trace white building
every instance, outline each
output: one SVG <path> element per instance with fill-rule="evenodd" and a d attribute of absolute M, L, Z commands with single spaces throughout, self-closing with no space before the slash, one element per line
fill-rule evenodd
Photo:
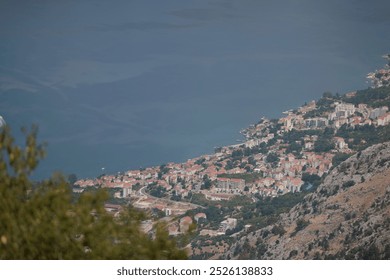
<path fill-rule="evenodd" d="M 123 188 L 123 198 L 126 198 L 130 196 L 132 191 L 132 189 L 130 188 Z"/>
<path fill-rule="evenodd" d="M 329 119 L 332 120 L 343 118 L 347 118 L 355 113 L 356 108 L 355 108 L 354 104 L 347 103 L 343 103 L 335 102 L 335 109 L 333 113 L 329 115 Z"/>
<path fill-rule="evenodd" d="M 0 116 L 0 128 L 6 125 L 6 123 L 2 116 Z"/>

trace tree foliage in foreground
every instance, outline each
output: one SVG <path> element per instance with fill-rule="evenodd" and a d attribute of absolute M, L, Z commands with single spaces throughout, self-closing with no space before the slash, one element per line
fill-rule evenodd
<path fill-rule="evenodd" d="M 175 241 L 169 238 L 168 234 L 161 223 L 156 226 L 154 238 L 150 238 L 140 230 L 140 223 L 143 218 L 143 214 L 132 209 L 125 210 L 119 217 L 115 218 L 104 209 L 104 203 L 108 197 L 105 191 L 83 194 L 77 202 L 72 202 L 72 194 L 69 185 L 62 176 L 56 175 L 38 184 L 31 182 L 29 176 L 44 155 L 44 148 L 36 142 L 36 128 L 26 134 L 26 144 L 24 148 L 16 145 L 8 127 L 0 130 L 0 259 L 182 259 L 186 258 L 185 252 L 177 248 Z"/>

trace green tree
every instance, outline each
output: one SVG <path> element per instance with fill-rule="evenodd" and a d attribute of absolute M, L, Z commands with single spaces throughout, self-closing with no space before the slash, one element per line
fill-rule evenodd
<path fill-rule="evenodd" d="M 279 161 L 280 161 L 279 157 L 276 153 L 272 152 L 268 154 L 266 158 L 266 161 L 272 165 L 274 167 L 276 167 Z"/>
<path fill-rule="evenodd" d="M 66 180 L 60 175 L 54 175 L 50 178 L 39 183 L 32 182 L 29 177 L 44 155 L 44 147 L 36 142 L 37 129 L 33 128 L 30 132 L 26 132 L 26 144 L 24 148 L 16 145 L 8 127 L 0 130 L 0 259 L 182 259 L 186 258 L 184 251 L 177 248 L 175 241 L 170 239 L 163 224 L 157 224 L 154 239 L 150 238 L 140 230 L 140 224 L 145 215 L 130 208 L 123 211 L 116 219 L 104 209 L 104 203 L 108 197 L 105 191 L 83 194 L 77 202 L 72 202 L 72 194 Z"/>
<path fill-rule="evenodd" d="M 74 185 L 74 184 L 78 179 L 77 180 L 77 175 L 73 173 L 71 174 L 69 174 L 67 179 L 68 179 L 69 184 L 72 186 Z"/>
<path fill-rule="evenodd" d="M 210 189 L 210 188 L 212 185 L 212 183 L 210 179 L 206 173 L 203 177 L 203 181 L 201 187 L 201 189 Z"/>
<path fill-rule="evenodd" d="M 332 139 L 327 138 L 323 137 L 325 138 L 319 138 L 314 144 L 314 150 L 317 154 L 318 153 L 328 152 L 334 148 L 334 143 L 330 140 Z"/>
<path fill-rule="evenodd" d="M 310 224 L 310 222 L 305 220 L 302 218 L 301 218 L 296 221 L 296 225 L 295 232 L 297 232 L 304 229 L 306 227 Z"/>
<path fill-rule="evenodd" d="M 323 98 L 333 98 L 333 94 L 331 92 L 327 91 L 328 92 L 324 92 L 322 95 Z"/>
<path fill-rule="evenodd" d="M 290 153 L 294 153 L 299 154 L 302 150 L 303 147 L 301 143 L 293 142 L 291 142 L 287 148 L 286 150 L 286 154 Z"/>
<path fill-rule="evenodd" d="M 166 192 L 165 188 L 164 188 L 161 186 L 151 186 L 146 189 L 149 191 L 150 195 L 154 196 L 155 197 L 161 198 L 165 196 Z"/>

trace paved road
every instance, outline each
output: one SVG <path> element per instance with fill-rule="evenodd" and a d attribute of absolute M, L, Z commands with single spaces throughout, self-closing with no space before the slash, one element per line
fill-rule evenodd
<path fill-rule="evenodd" d="M 149 194 L 145 191 L 146 186 L 144 186 L 138 191 L 141 198 L 136 202 L 138 203 L 144 197 L 152 198 L 156 200 L 168 203 L 174 204 L 178 206 L 191 207 L 195 208 L 199 208 L 206 209 L 203 206 L 187 202 L 181 202 L 175 201 L 168 199 L 164 198 L 160 198 L 153 196 Z"/>

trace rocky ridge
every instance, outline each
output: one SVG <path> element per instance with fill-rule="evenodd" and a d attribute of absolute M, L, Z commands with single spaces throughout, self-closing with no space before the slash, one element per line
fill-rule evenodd
<path fill-rule="evenodd" d="M 267 227 L 248 234 L 232 245 L 229 251 L 225 254 L 224 258 L 230 259 L 390 259 L 390 141 L 382 144 L 377 144 L 357 153 L 331 171 L 314 193 L 309 194 L 286 214 L 282 214 L 278 222 Z"/>

